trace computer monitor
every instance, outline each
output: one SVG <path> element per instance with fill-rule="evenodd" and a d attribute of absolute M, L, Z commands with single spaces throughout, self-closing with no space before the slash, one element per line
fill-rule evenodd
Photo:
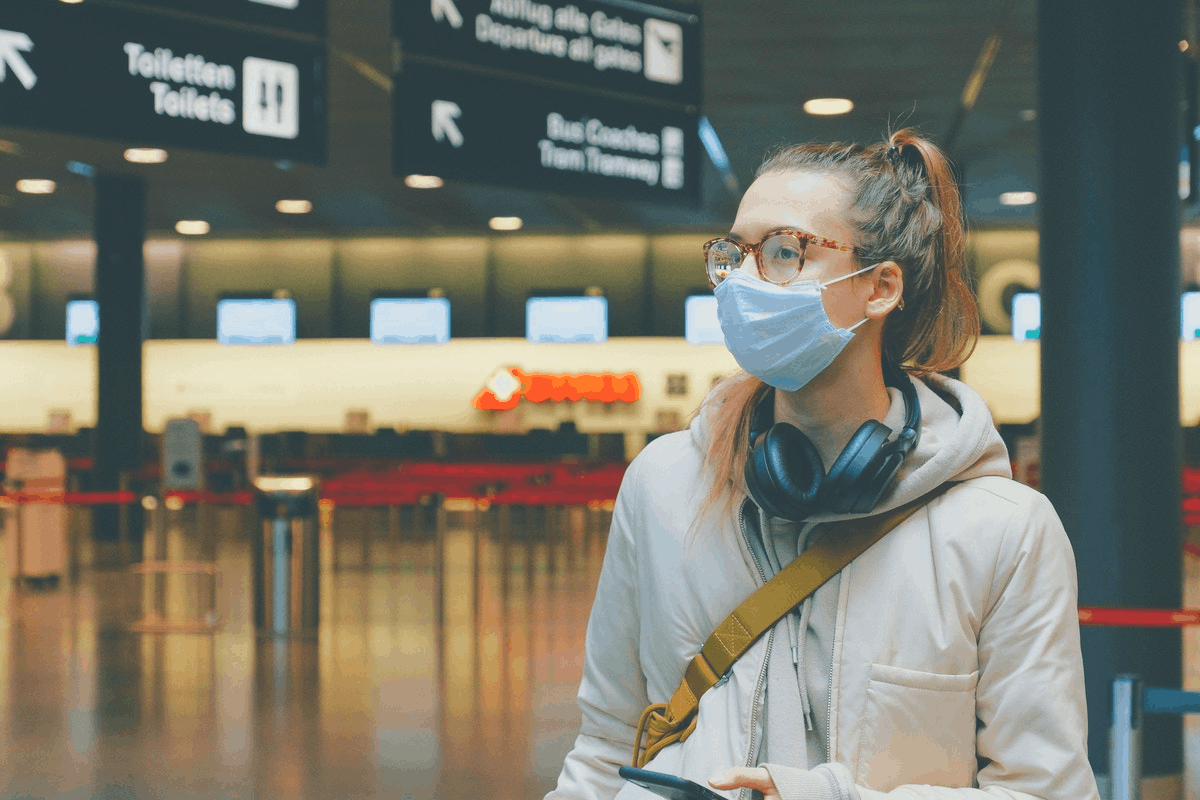
<path fill-rule="evenodd" d="M 711 294 L 688 296 L 685 301 L 685 339 L 691 345 L 724 344 L 724 339 L 717 312 L 717 298 Z"/>
<path fill-rule="evenodd" d="M 423 298 L 377 298 L 372 300 L 370 308 L 370 339 L 377 344 L 408 343 L 444 343 L 450 339 L 450 301 L 444 297 L 427 297 Z"/>
<path fill-rule="evenodd" d="M 1033 292 L 1019 292 L 1013 295 L 1012 304 L 1012 335 L 1015 341 L 1019 342 L 1036 341 L 1040 340 L 1040 325 L 1041 319 L 1040 294 Z"/>
<path fill-rule="evenodd" d="M 568 297 L 530 297 L 526 304 L 526 337 L 529 342 L 554 342 L 558 343 L 603 342 L 607 340 L 607 299 L 599 296 L 572 296 Z"/>
<path fill-rule="evenodd" d="M 69 346 L 96 344 L 99 336 L 99 314 L 98 301 L 91 299 L 76 299 L 67 301 L 66 308 L 66 341 Z"/>
<path fill-rule="evenodd" d="M 228 298 L 217 301 L 217 340 L 223 344 L 290 344 L 295 341 L 296 329 L 296 302 L 290 298 L 271 298 L 255 299 Z"/>
<path fill-rule="evenodd" d="M 1193 341 L 1200 337 L 1200 292 L 1184 292 L 1181 297 L 1181 339 L 1186 342 Z"/>

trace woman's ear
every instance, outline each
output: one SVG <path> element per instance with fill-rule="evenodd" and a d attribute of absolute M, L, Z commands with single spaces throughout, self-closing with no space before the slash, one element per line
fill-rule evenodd
<path fill-rule="evenodd" d="M 903 304 L 903 291 L 904 287 L 903 274 L 898 264 L 893 261 L 884 261 L 870 274 L 874 281 L 874 289 L 868 301 L 866 309 L 866 317 L 873 319 L 877 319 L 885 317 L 896 308 L 901 308 Z"/>

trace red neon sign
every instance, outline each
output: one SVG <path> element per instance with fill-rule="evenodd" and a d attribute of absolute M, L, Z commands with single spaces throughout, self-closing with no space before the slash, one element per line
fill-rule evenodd
<path fill-rule="evenodd" d="M 483 410 L 508 410 L 516 407 L 522 397 L 534 403 L 588 400 L 610 403 L 619 401 L 632 403 L 640 398 L 640 384 L 635 373 L 616 375 L 611 373 L 593 374 L 559 375 L 540 373 L 525 373 L 515 367 L 498 370 L 473 400 L 473 407 Z"/>

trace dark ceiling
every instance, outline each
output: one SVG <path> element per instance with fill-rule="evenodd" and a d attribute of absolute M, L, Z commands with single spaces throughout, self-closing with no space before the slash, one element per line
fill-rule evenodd
<path fill-rule="evenodd" d="M 876 140 L 892 127 L 915 124 L 951 150 L 960 166 L 973 225 L 1033 224 L 1036 207 L 1003 207 L 997 199 L 1002 191 L 1036 190 L 1036 125 L 1029 112 L 1036 107 L 1036 0 L 823 0 L 705 0 L 697 4 L 703 20 L 703 111 L 722 140 L 739 185 L 744 189 L 765 150 L 782 143 L 817 139 Z M 498 215 L 523 217 L 526 230 L 559 232 L 642 231 L 727 227 L 738 199 L 711 163 L 704 164 L 702 209 L 687 210 L 449 183 L 438 190 L 412 190 L 391 173 L 391 107 L 387 83 L 393 68 L 390 0 L 329 0 L 329 156 L 326 166 L 295 165 L 176 149 L 162 165 L 129 165 L 122 160 L 122 149 L 140 142 L 112 142 L 0 127 L 0 138 L 17 146 L 0 146 L 0 237 L 19 240 L 91 235 L 92 191 L 89 180 L 67 170 L 68 161 L 84 162 L 101 170 L 144 175 L 149 188 L 149 235 L 174 235 L 175 220 L 201 218 L 212 223 L 211 236 L 288 236 L 429 235 L 488 232 L 487 219 Z M 964 89 L 990 36 L 1000 34 L 1000 44 L 973 109 L 955 123 Z M 806 115 L 800 105 L 810 97 L 849 97 L 856 105 L 849 115 L 823 118 Z M 17 194 L 15 181 L 31 177 L 55 179 L 60 189 L 51 196 Z M 280 198 L 307 198 L 314 203 L 313 213 L 298 217 L 276 213 L 274 203 Z"/>

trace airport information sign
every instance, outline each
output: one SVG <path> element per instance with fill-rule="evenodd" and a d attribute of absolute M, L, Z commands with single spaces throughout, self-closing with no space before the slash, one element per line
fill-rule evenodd
<path fill-rule="evenodd" d="M 698 15 L 652 4 L 581 0 L 541 2 L 534 0 L 395 0 L 392 25 L 405 56 L 429 57 L 541 79 L 549 78 L 588 89 L 621 92 L 665 101 L 679 105 L 699 105 L 701 97 L 700 21 Z"/>
<path fill-rule="evenodd" d="M 141 145 L 181 146 L 227 153 L 320 163 L 326 159 L 325 52 L 323 45 L 157 14 L 91 4 L 7 3 L 0 7 L 0 124 L 120 140 Z"/>
<path fill-rule="evenodd" d="M 431 174 L 457 180 L 563 194 L 690 206 L 700 203 L 701 148 L 698 135 L 700 84 L 700 18 L 679 6 L 617 0 L 431 0 L 424 2 L 393 0 L 393 25 L 404 59 L 393 91 L 394 173 Z"/>
<path fill-rule="evenodd" d="M 326 30 L 326 0 L 202 0 L 131 0 L 131 2 L 144 6 L 191 13 L 230 22 L 249 24 L 281 29 L 324 37 Z"/>
<path fill-rule="evenodd" d="M 698 134 L 698 112 L 650 105 L 549 87 L 515 88 L 512 80 L 411 63 L 398 78 L 397 93 L 406 99 L 397 109 L 395 156 L 397 171 L 564 194 L 655 202 L 670 205 L 695 204 L 699 199 L 700 144 Z"/>

